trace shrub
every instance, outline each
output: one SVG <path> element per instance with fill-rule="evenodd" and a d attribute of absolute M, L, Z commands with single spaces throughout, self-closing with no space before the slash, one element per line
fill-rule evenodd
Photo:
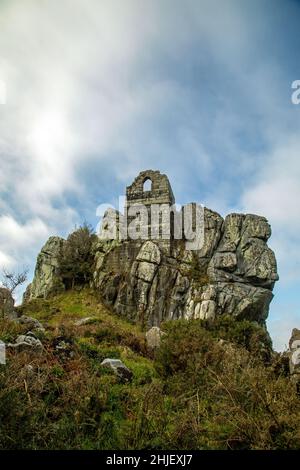
<path fill-rule="evenodd" d="M 73 288 L 77 285 L 81 286 L 87 284 L 91 279 L 93 263 L 92 245 L 96 237 L 92 229 L 89 225 L 85 224 L 69 235 L 61 253 L 59 267 L 61 276 L 66 289 Z"/>
<path fill-rule="evenodd" d="M 247 322 L 234 326 L 232 322 L 224 319 L 223 327 L 220 331 L 221 336 L 226 337 L 227 341 L 220 342 L 217 338 L 217 326 L 197 321 L 182 321 L 171 322 L 164 327 L 168 334 L 163 337 L 162 343 L 155 360 L 157 370 L 165 384 L 165 393 L 173 397 L 173 408 L 175 412 L 170 418 L 168 439 L 176 449 L 184 448 L 213 449 L 295 449 L 300 447 L 300 436 L 297 422 L 300 418 L 300 403 L 292 384 L 287 378 L 275 375 L 272 367 L 265 367 L 262 361 L 253 356 L 252 338 L 260 337 L 261 330 L 255 325 L 250 326 Z M 233 338 L 237 339 L 239 344 L 232 342 Z M 245 344 L 249 347 L 250 352 L 245 349 Z"/>
<path fill-rule="evenodd" d="M 258 324 L 252 321 L 244 320 L 240 320 L 228 315 L 223 315 L 218 317 L 212 322 L 202 322 L 202 326 L 210 331 L 215 338 L 223 339 L 239 345 L 241 346 L 251 353 L 251 355 L 257 359 L 266 363 L 270 362 L 272 355 L 272 341 L 265 327 Z"/>

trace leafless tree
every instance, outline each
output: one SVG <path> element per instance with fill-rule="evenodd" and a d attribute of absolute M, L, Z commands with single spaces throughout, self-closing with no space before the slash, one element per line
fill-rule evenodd
<path fill-rule="evenodd" d="M 9 290 L 12 294 L 16 289 L 16 288 L 22 284 L 27 280 L 28 274 L 28 268 L 24 268 L 23 271 L 19 272 L 14 272 L 3 269 L 2 278 L 2 282 L 3 286 Z"/>

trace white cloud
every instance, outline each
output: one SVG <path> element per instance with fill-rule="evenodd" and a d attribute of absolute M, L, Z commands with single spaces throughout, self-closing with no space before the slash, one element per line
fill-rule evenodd
<path fill-rule="evenodd" d="M 263 155 L 263 164 L 257 173 L 251 186 L 246 188 L 240 200 L 244 211 L 265 215 L 270 221 L 273 233 L 269 243 L 276 255 L 280 279 L 271 306 L 271 314 L 268 321 L 268 328 L 272 337 L 275 350 L 286 350 L 292 329 L 299 326 L 300 320 L 300 305 L 296 300 L 292 304 L 290 297 L 298 293 L 296 286 L 300 280 L 300 253 L 299 249 L 300 217 L 300 187 L 299 183 L 300 179 L 299 141 L 298 136 L 290 135 L 280 136 L 279 143 L 274 136 L 273 146 L 267 155 Z"/>
<path fill-rule="evenodd" d="M 299 183 L 300 177 L 299 136 L 287 136 L 284 142 L 276 142 L 276 137 L 273 142 L 273 146 L 267 155 L 261 155 L 263 161 L 263 165 L 256 178 L 254 185 L 245 191 L 242 201 L 250 210 L 257 210 L 262 213 L 267 213 L 275 223 L 282 224 L 283 227 L 295 231 L 295 227 L 300 228 L 300 207 L 298 203 L 300 199 L 300 188 Z"/>
<path fill-rule="evenodd" d="M 297 155 L 297 142 L 300 128 L 299 115 L 291 114 L 290 91 L 283 68 L 264 47 L 273 18 L 266 25 L 258 13 L 262 2 L 242 6 L 239 1 L 228 1 L 220 13 L 220 2 L 209 0 L 183 2 L 174 0 L 143 2 L 139 0 L 96 0 L 26 1 L 10 0 L 1 4 L 0 79 L 6 82 L 6 104 L 0 106 L 0 265 L 26 262 L 35 256 L 49 234 L 66 233 L 80 220 L 80 205 L 88 204 L 90 182 L 82 176 L 82 171 L 103 162 L 124 186 L 140 170 L 153 166 L 167 172 L 182 196 L 191 190 L 199 200 L 224 213 L 235 208 L 266 215 L 272 224 L 274 234 L 271 241 L 279 260 L 281 282 L 299 278 L 298 234 L 300 229 L 299 188 L 300 168 Z M 66 196 L 70 193 L 84 202 L 71 207 Z M 242 197 L 233 196 L 234 191 L 242 191 Z M 188 184 L 192 175 L 196 188 Z M 201 200 L 203 188 L 208 200 Z M 298 7 L 288 4 L 284 11 Z"/>
<path fill-rule="evenodd" d="M 0 265 L 2 268 L 6 268 L 6 269 L 11 267 L 15 264 L 15 260 L 10 256 L 5 253 L 4 254 L 1 250 L 0 252 Z"/>
<path fill-rule="evenodd" d="M 274 148 L 270 150 L 269 154 L 263 156 L 263 166 L 256 175 L 251 187 L 246 188 L 242 197 L 242 205 L 245 211 L 257 213 L 265 215 L 271 223 L 273 230 L 273 234 L 271 242 L 277 256 L 283 282 L 300 279 L 300 259 L 299 244 L 300 222 L 300 208 L 299 204 L 300 196 L 300 171 L 299 148 L 298 137 L 294 136 L 287 136 L 286 142 L 281 142 L 276 145 L 276 141 L 274 141 Z"/>
<path fill-rule="evenodd" d="M 19 257 L 24 259 L 24 250 L 25 252 L 25 257 L 29 255 L 33 248 L 42 243 L 50 234 L 50 229 L 42 220 L 37 218 L 33 219 L 30 219 L 23 224 L 15 220 L 12 216 L 6 215 L 0 217 L 0 225 L 1 229 L 0 234 L 0 245 L 4 253 L 3 259 L 2 260 L 4 264 L 12 264 L 17 265 Z"/>

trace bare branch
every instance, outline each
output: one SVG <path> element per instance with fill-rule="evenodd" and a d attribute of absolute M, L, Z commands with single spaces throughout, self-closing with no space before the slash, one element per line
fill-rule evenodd
<path fill-rule="evenodd" d="M 26 282 L 28 275 L 28 268 L 26 268 L 22 270 L 24 271 L 18 272 L 14 272 L 8 271 L 5 269 L 3 269 L 2 279 L 2 283 L 5 288 L 7 288 L 12 294 L 16 289 L 16 288 L 25 282 Z"/>

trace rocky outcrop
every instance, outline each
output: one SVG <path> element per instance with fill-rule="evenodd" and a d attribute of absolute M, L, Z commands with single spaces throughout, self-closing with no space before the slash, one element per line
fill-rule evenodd
<path fill-rule="evenodd" d="M 0 287 L 0 318 L 9 318 L 13 315 L 14 311 L 14 300 L 11 293 L 9 289 L 2 287 Z"/>
<path fill-rule="evenodd" d="M 275 282 L 278 278 L 274 253 L 266 244 L 271 232 L 266 219 L 257 215 L 231 214 L 224 221 L 219 214 L 205 208 L 205 237 L 203 247 L 197 251 L 186 251 L 182 241 L 174 239 L 170 251 L 166 251 L 159 241 L 124 241 L 106 252 L 100 242 L 99 249 L 101 256 L 101 269 L 95 271 L 94 284 L 106 303 L 112 306 L 116 312 L 129 318 L 142 320 L 149 326 L 158 326 L 162 320 L 184 318 L 214 319 L 216 315 L 227 314 L 240 319 L 249 319 L 263 324 L 266 320 L 273 295 L 272 290 Z"/>
<path fill-rule="evenodd" d="M 127 189 L 124 216 L 118 212 L 111 209 L 105 214 L 100 232 L 104 237 L 93 244 L 94 268 L 92 285 L 100 295 L 105 303 L 113 308 L 115 312 L 134 321 L 139 321 L 150 327 L 160 325 L 161 321 L 182 318 L 195 318 L 212 320 L 218 315 L 228 314 L 238 319 L 248 319 L 264 324 L 273 295 L 272 290 L 278 277 L 275 257 L 267 242 L 271 234 L 270 226 L 264 217 L 251 214 L 230 214 L 224 219 L 217 213 L 207 208 L 203 210 L 204 239 L 202 246 L 197 249 L 189 249 L 185 239 L 175 239 L 172 232 L 168 241 L 158 237 L 145 240 L 141 237 L 133 240 L 124 237 L 124 228 L 131 220 L 131 210 L 136 203 L 145 205 L 148 215 L 147 228 L 152 216 L 152 204 L 156 202 L 173 207 L 174 197 L 166 175 L 162 175 L 158 172 L 147 171 L 141 173 Z M 34 280 L 26 295 L 28 299 L 43 296 L 63 288 L 57 269 L 57 254 L 65 241 L 56 237 L 51 237 L 39 255 Z M 143 185 L 148 178 L 152 180 L 152 190 L 143 191 Z M 115 236 L 111 237 L 111 226 Z M 162 228 L 160 221 L 157 228 Z"/>
<path fill-rule="evenodd" d="M 40 297 L 45 298 L 50 295 L 62 292 L 65 288 L 61 278 L 59 275 L 59 260 L 61 252 L 65 243 L 65 240 L 59 237 L 53 236 L 48 239 L 38 256 L 35 270 L 33 282 L 28 286 L 24 295 L 24 300 L 26 301 Z"/>
<path fill-rule="evenodd" d="M 222 238 L 215 252 L 210 261 L 208 268 L 208 273 L 212 281 L 219 282 L 229 282 L 248 283 L 255 286 L 272 289 L 276 280 L 278 279 L 275 256 L 271 249 L 267 247 L 266 243 L 271 234 L 270 226 L 265 218 L 254 215 L 230 214 L 225 218 Z"/>
<path fill-rule="evenodd" d="M 290 369 L 291 379 L 296 385 L 300 393 L 300 330 L 295 328 L 296 329 L 293 329 L 291 337 L 289 343 L 289 363 Z"/>

